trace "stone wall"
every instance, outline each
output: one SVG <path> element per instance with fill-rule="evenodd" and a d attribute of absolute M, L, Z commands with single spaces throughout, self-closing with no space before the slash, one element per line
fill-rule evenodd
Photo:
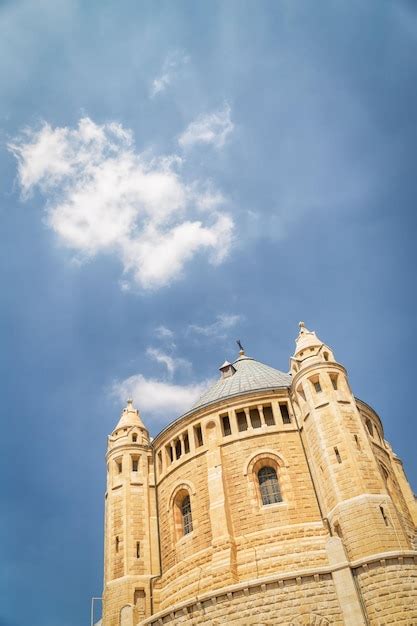
<path fill-rule="evenodd" d="M 355 574 L 371 626 L 384 626 L 388 624 L 397 626 L 413 626 L 417 624 L 417 557 L 399 557 L 401 558 L 381 559 L 356 569 Z"/>
<path fill-rule="evenodd" d="M 192 626 L 203 624 L 214 626 L 227 624 L 253 626 L 323 626 L 330 624 L 334 626 L 343 626 L 343 621 L 331 574 L 320 574 L 279 579 L 262 584 L 232 587 L 217 594 L 204 596 L 197 602 L 193 601 L 169 612 L 160 614 L 141 623 L 151 626 L 186 624 Z"/>

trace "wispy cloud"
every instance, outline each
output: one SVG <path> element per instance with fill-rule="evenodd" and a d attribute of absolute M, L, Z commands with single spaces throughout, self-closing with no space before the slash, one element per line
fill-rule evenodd
<path fill-rule="evenodd" d="M 231 119 L 231 110 L 230 106 L 226 104 L 223 108 L 208 114 L 199 117 L 189 125 L 183 133 L 179 136 L 178 141 L 179 145 L 183 148 L 189 148 L 197 144 L 210 144 L 217 148 L 222 148 L 234 129 L 234 125 Z"/>
<path fill-rule="evenodd" d="M 80 120 L 77 128 L 53 127 L 46 123 L 38 130 L 29 129 L 8 146 L 18 160 L 18 177 L 25 198 L 36 187 L 47 197 L 46 221 L 62 243 L 77 252 L 81 261 L 103 252 L 115 253 L 121 261 L 125 273 L 144 289 L 156 289 L 169 284 L 182 275 L 185 266 L 197 252 L 205 251 L 211 264 L 219 264 L 228 255 L 232 241 L 233 221 L 228 214 L 219 210 L 220 194 L 197 181 L 190 185 L 181 174 L 182 161 L 178 156 L 154 157 L 135 151 L 132 133 L 117 123 L 97 124 L 88 117 Z M 124 280 L 121 287 L 126 289 L 128 284 Z M 198 212 L 198 219 L 193 219 L 194 212 Z"/>
<path fill-rule="evenodd" d="M 140 374 L 138 374 L 121 381 L 114 383 L 112 391 L 114 395 L 124 403 L 127 397 L 132 397 L 136 404 L 144 414 L 148 413 L 158 418 L 163 418 L 167 417 L 174 418 L 189 410 L 207 388 L 212 381 L 208 380 L 203 382 L 186 385 L 180 385 L 153 378 L 147 378 Z"/>
<path fill-rule="evenodd" d="M 237 325 L 242 318 L 240 315 L 232 314 L 221 314 L 217 316 L 216 321 L 208 325 L 203 326 L 197 325 L 188 325 L 188 331 L 191 332 L 209 337 L 221 337 L 225 336 L 225 332 Z"/>
<path fill-rule="evenodd" d="M 167 327 L 163 325 L 159 325 L 155 330 L 156 337 L 160 339 L 173 339 L 174 337 L 174 332 Z"/>
<path fill-rule="evenodd" d="M 165 91 L 170 84 L 175 80 L 181 67 L 188 63 L 189 57 L 184 52 L 174 51 L 168 54 L 164 61 L 160 74 L 154 78 L 151 84 L 149 94 L 151 98 Z"/>
<path fill-rule="evenodd" d="M 164 365 L 166 367 L 168 374 L 172 377 L 176 370 L 181 369 L 191 369 L 191 364 L 188 360 L 170 355 L 157 348 L 148 347 L 146 352 L 148 356 L 157 362 Z"/>

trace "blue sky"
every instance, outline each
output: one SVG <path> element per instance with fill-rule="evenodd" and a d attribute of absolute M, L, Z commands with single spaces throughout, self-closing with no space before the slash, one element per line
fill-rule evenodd
<path fill-rule="evenodd" d="M 334 349 L 337 358 L 347 367 L 354 393 L 379 411 L 387 438 L 404 461 L 411 483 L 417 487 L 416 422 L 414 413 L 415 327 L 417 84 L 417 11 L 413 1 L 324 1 L 132 2 L 0 1 L 0 191 L 2 276 L 1 359 L 3 430 L 0 446 L 2 494 L 0 626 L 78 626 L 89 623 L 89 597 L 101 594 L 106 437 L 117 421 L 126 396 L 130 392 L 153 434 L 186 409 L 225 359 L 234 359 L 238 336 L 251 356 L 287 372 L 300 318 Z"/>

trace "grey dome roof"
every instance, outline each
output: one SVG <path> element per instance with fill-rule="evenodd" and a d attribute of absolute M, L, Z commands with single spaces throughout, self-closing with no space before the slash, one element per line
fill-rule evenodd
<path fill-rule="evenodd" d="M 192 408 L 193 410 L 221 399 L 231 396 L 242 394 L 248 392 L 283 387 L 289 387 L 291 384 L 291 376 L 242 354 L 233 364 L 236 371 L 232 376 L 219 380 L 206 391 Z"/>

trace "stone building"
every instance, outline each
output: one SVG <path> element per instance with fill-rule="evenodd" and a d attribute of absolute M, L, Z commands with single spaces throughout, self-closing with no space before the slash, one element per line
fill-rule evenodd
<path fill-rule="evenodd" d="M 142 419 L 130 400 L 108 441 L 105 519 L 105 560 L 102 626 L 126 626 L 171 624 L 312 625 L 417 625 L 417 554 L 415 540 L 417 505 L 400 460 L 385 439 L 381 419 L 370 406 L 352 394 L 345 368 L 337 362 L 331 349 L 301 323 L 289 375 L 259 362 L 241 352 L 234 363 L 225 362 L 220 369 L 220 378 L 187 413 L 170 424 L 151 441 Z"/>

